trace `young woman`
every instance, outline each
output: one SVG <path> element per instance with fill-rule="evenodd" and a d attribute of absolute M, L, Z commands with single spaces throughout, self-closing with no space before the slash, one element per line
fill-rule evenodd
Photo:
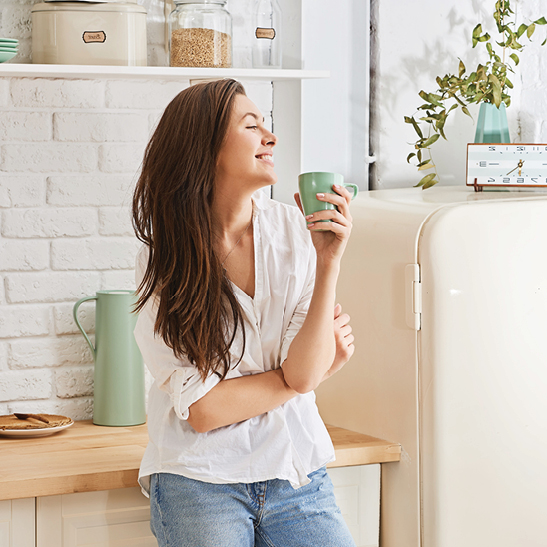
<path fill-rule="evenodd" d="M 335 204 L 339 210 L 324 211 L 304 220 L 298 209 L 270 200 L 262 189 L 277 182 L 272 155 L 277 138 L 265 127 L 263 117 L 238 82 L 228 79 L 189 87 L 178 95 L 166 109 L 148 145 L 133 202 L 134 227 L 143 245 L 136 258 L 140 313 L 134 335 L 155 381 L 149 395 L 148 426 L 150 439 L 140 470 L 140 483 L 151 499 L 151 527 L 161 547 L 344 547 L 355 546 L 335 502 L 325 465 L 334 459 L 333 446 L 316 408 L 313 389 L 343 366 L 354 351 L 349 317 L 335 303 L 335 287 L 343 253 L 351 230 L 350 195 L 343 187 L 334 188 L 336 194 L 317 195 L 319 199 Z"/>

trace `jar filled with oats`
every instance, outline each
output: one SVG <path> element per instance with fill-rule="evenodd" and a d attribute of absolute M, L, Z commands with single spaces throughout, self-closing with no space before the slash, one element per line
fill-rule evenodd
<path fill-rule="evenodd" d="M 175 0 L 176 6 L 169 19 L 170 50 L 170 66 L 183 67 L 207 67 L 226 68 L 232 66 L 232 18 L 230 14 L 225 8 L 226 0 Z"/>

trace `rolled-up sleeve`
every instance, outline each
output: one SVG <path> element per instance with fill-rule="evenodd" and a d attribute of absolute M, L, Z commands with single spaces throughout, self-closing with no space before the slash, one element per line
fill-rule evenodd
<path fill-rule="evenodd" d="M 151 297 L 140 312 L 134 332 L 136 341 L 146 365 L 153 377 L 159 389 L 169 394 L 176 415 L 182 420 L 186 420 L 189 415 L 189 407 L 219 383 L 218 375 L 211 374 L 203 381 L 197 368 L 187 360 L 176 358 L 173 351 L 163 340 L 161 336 L 154 334 L 154 326 L 157 313 L 157 305 Z M 144 247 L 138 253 L 136 261 L 136 283 L 138 287 L 144 275 L 147 261 L 148 248 Z"/>
<path fill-rule="evenodd" d="M 315 276 L 316 256 L 313 248 L 310 249 L 304 288 L 283 337 L 280 354 L 280 363 L 283 364 L 287 357 L 290 345 L 301 328 L 307 315 L 315 284 Z"/>

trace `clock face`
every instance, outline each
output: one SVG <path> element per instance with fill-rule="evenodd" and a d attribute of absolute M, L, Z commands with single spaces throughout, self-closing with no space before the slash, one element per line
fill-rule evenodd
<path fill-rule="evenodd" d="M 547 144 L 485 144 L 469 143 L 467 153 L 467 185 L 475 186 L 476 189 L 480 189 L 484 186 L 533 187 L 547 186 Z"/>

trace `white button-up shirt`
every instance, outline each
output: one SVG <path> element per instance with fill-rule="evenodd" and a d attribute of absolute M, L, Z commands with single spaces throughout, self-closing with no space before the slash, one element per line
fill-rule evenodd
<path fill-rule="evenodd" d="M 146 364 L 155 380 L 149 394 L 148 411 L 149 442 L 140 468 L 139 481 L 146 494 L 149 486 L 149 476 L 153 473 L 168 472 L 211 483 L 250 483 L 277 478 L 287 480 L 296 488 L 310 482 L 307 475 L 334 459 L 334 450 L 328 433 L 319 415 L 313 392 L 298 395 L 275 409 L 245 421 L 203 433 L 196 432 L 187 421 L 190 406 L 220 382 L 218 376 L 211 373 L 204 382 L 195 366 L 185 359 L 177 359 L 161 337 L 153 334 L 158 305 L 151 298 L 140 313 L 135 330 L 135 337 Z M 236 286 L 231 285 L 245 315 L 246 346 L 241 362 L 230 370 L 226 379 L 278 369 L 286 358 L 290 344 L 302 325 L 307 313 L 315 281 L 315 251 L 303 219 L 297 208 L 274 201 L 258 191 L 254 197 L 253 227 L 255 262 L 255 293 L 253 299 Z M 147 266 L 148 248 L 143 245 L 136 258 L 136 281 L 138 287 Z M 240 330 L 230 350 L 232 362 L 236 363 L 242 353 L 242 335 Z"/>

